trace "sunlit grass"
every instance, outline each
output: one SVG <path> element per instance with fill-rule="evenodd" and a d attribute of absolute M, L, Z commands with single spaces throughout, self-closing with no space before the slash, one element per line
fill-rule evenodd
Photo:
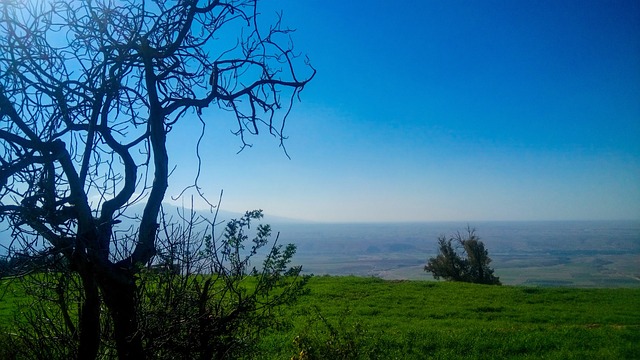
<path fill-rule="evenodd" d="M 302 297 L 298 303 L 284 312 L 290 326 L 268 333 L 260 345 L 260 352 L 251 355 L 261 359 L 290 359 L 294 357 L 306 359 L 443 359 L 630 359 L 640 354 L 640 288 L 594 289 L 494 286 L 426 281 L 386 281 L 375 278 L 351 277 L 313 277 L 309 283 L 310 293 Z M 0 302 L 0 328 L 8 329 L 24 297 L 17 283 L 3 284 Z"/>
<path fill-rule="evenodd" d="M 310 283 L 311 291 L 291 312 L 294 326 L 287 334 L 275 334 L 265 341 L 265 358 L 282 358 L 289 357 L 301 350 L 293 341 L 297 335 L 317 340 L 311 345 L 330 347 L 350 347 L 349 335 L 361 350 L 355 354 L 356 358 L 406 359 L 443 358 L 489 359 L 494 358 L 541 358 L 564 359 L 607 358 L 612 359 L 631 358 L 640 351 L 640 289 L 598 289 L 503 287 L 455 283 L 443 283 L 412 281 L 384 281 L 372 278 L 340 277 L 314 277 Z M 334 339 L 323 320 L 339 332 L 346 333 L 346 339 Z"/>

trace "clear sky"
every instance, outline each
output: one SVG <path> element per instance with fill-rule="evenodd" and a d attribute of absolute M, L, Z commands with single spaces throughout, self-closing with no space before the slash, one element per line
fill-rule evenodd
<path fill-rule="evenodd" d="M 298 30 L 292 35 L 297 49 L 308 56 L 319 74 L 301 94 L 302 102 L 296 104 L 286 127 L 288 159 L 273 138 L 266 136 L 250 139 L 255 145 L 236 155 L 241 141 L 229 133 L 235 124 L 214 111 L 208 113 L 201 186 L 214 201 L 222 188 L 225 192 L 222 209 L 233 211 L 261 208 L 268 214 L 315 221 L 374 221 L 640 219 L 640 1 L 555 1 L 419 1 L 265 0 L 258 4 L 265 15 L 282 9 L 285 24 Z M 193 177 L 193 145 L 197 136 L 186 122 L 172 134 L 173 142 L 171 161 L 178 167 L 170 179 L 172 196 Z"/>

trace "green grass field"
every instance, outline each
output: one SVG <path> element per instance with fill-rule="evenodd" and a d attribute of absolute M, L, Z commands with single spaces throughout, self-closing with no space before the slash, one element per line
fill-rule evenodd
<path fill-rule="evenodd" d="M 294 306 L 285 310 L 283 315 L 290 325 L 266 334 L 255 357 L 262 359 L 578 359 L 640 359 L 640 288 L 583 289 L 573 288 L 494 286 L 426 281 L 387 281 L 375 278 L 357 277 L 313 277 L 309 284 L 310 293 L 306 295 Z M 13 291 L 0 292 L 0 321 L 5 329 L 9 326 L 21 294 Z"/>
<path fill-rule="evenodd" d="M 417 281 L 385 281 L 374 278 L 344 277 L 314 277 L 310 283 L 311 293 L 289 312 L 294 325 L 288 332 L 270 335 L 263 343 L 265 359 L 288 359 L 302 351 L 310 358 L 383 359 L 640 359 L 640 289 L 598 289 L 478 286 L 471 284 Z"/>

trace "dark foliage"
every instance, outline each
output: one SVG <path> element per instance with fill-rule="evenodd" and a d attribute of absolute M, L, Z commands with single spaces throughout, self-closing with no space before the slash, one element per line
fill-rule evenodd
<path fill-rule="evenodd" d="M 424 270 L 431 273 L 436 280 L 442 278 L 446 280 L 496 285 L 500 285 L 499 277 L 494 276 L 494 271 L 489 265 L 492 261 L 484 244 L 475 233 L 475 229 L 467 228 L 467 233 L 463 235 L 459 231 L 448 239 L 443 235 L 438 238 L 439 252 L 437 256 L 430 258 Z"/>
<path fill-rule="evenodd" d="M 266 248 L 271 232 L 270 225 L 257 225 L 252 238 L 248 233 L 252 222 L 262 217 L 262 211 L 249 211 L 240 219 L 229 220 L 219 240 L 207 234 L 198 242 L 193 242 L 190 227 L 175 226 L 170 228 L 165 239 L 160 263 L 169 264 L 165 271 L 149 268 L 140 275 L 139 307 L 142 320 L 140 330 L 145 340 L 145 352 L 155 359 L 232 359 L 253 358 L 259 337 L 267 331 L 287 326 L 280 314 L 282 306 L 289 305 L 305 292 L 306 277 L 300 276 L 301 266 L 288 267 L 295 252 L 295 246 L 291 244 L 285 246 L 277 244 L 277 238 L 270 248 Z M 251 267 L 251 261 L 261 260 L 262 267 Z M 171 271 L 177 267 L 179 272 Z"/>
<path fill-rule="evenodd" d="M 262 211 L 249 211 L 242 218 L 229 221 L 220 235 L 213 237 L 214 231 L 196 231 L 198 219 L 192 212 L 186 217 L 180 216 L 181 223 L 164 224 L 159 239 L 159 254 L 150 265 L 140 270 L 137 277 L 136 314 L 139 320 L 136 331 L 143 340 L 143 351 L 148 359 L 250 359 L 255 357 L 255 347 L 263 334 L 290 326 L 280 314 L 283 307 L 292 304 L 301 295 L 306 293 L 305 286 L 309 278 L 301 275 L 301 266 L 289 266 L 295 251 L 295 245 L 277 245 L 277 238 L 270 244 L 271 229 L 269 225 L 259 225 L 251 232 L 251 223 L 262 218 Z M 48 271 L 15 278 L 24 284 L 23 288 L 31 302 L 25 304 L 12 332 L 13 336 L 3 339 L 11 346 L 13 357 L 23 359 L 65 359 L 78 357 L 79 341 L 77 323 L 84 295 L 79 277 L 71 274 L 63 263 L 52 263 Z M 98 359 L 113 359 L 117 357 L 117 346 L 111 318 L 104 317 L 100 325 L 101 335 Z M 261 266 L 251 267 L 252 260 L 260 262 Z"/>

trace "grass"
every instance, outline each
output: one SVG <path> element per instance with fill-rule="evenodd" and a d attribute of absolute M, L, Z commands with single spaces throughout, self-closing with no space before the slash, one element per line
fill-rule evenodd
<path fill-rule="evenodd" d="M 310 292 L 283 314 L 292 323 L 289 327 L 267 333 L 260 345 L 260 350 L 255 356 L 260 359 L 546 359 L 632 359 L 640 357 L 640 288 L 591 289 L 503 286 L 484 286 L 471 284 L 422 281 L 387 281 L 376 278 L 356 277 L 322 277 L 312 277 L 309 286 Z M 0 287 L 0 327 L 7 327 L 20 300 L 20 292 L 6 291 Z"/>
<path fill-rule="evenodd" d="M 491 359 L 500 358 L 523 359 L 543 358 L 556 359 L 631 359 L 640 357 L 640 289 L 587 289 L 565 288 L 499 287 L 468 284 L 418 281 L 385 281 L 374 278 L 344 277 L 314 277 L 310 283 L 311 293 L 289 311 L 294 325 L 288 332 L 269 335 L 263 343 L 265 358 L 284 359 L 303 352 L 322 359 L 320 353 L 331 353 L 335 359 L 340 352 L 349 354 L 344 358 L 417 359 Z"/>

